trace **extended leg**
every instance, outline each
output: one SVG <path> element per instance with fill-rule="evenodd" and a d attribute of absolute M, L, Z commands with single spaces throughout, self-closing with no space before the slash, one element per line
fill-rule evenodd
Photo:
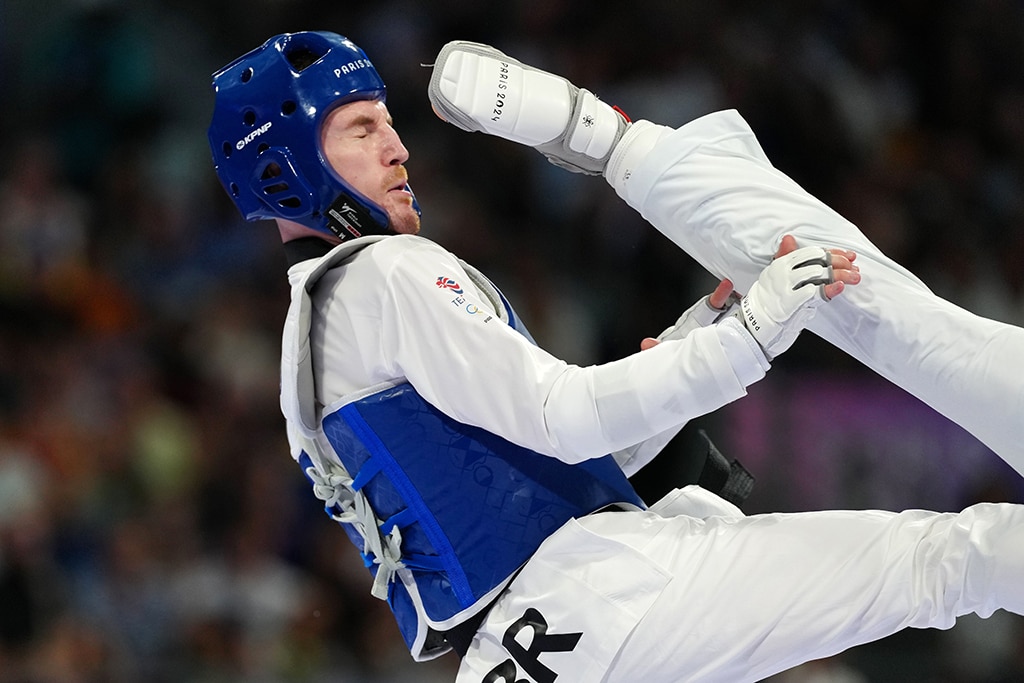
<path fill-rule="evenodd" d="M 771 258 L 783 234 L 794 234 L 799 244 L 849 248 L 857 252 L 863 281 L 820 310 L 809 328 L 967 429 L 1024 474 L 1024 333 L 1024 329 L 978 317 L 933 294 L 918 278 L 883 254 L 858 229 L 769 164 L 752 131 L 736 112 L 721 112 L 698 119 L 675 131 L 641 121 L 628 131 L 605 173 L 620 195 L 656 227 L 718 277 L 731 277 L 739 291 L 745 291 Z"/>
<path fill-rule="evenodd" d="M 760 680 L 777 672 L 888 636 L 905 628 L 949 628 L 959 616 L 973 611 L 985 617 L 1000 607 L 1021 615 L 1024 605 L 1024 507 L 1004 504 L 974 506 L 957 515 L 915 511 L 901 513 L 844 511 L 697 520 L 683 516 L 654 522 L 655 529 L 642 529 L 615 515 L 600 515 L 580 521 L 588 530 L 626 542 L 675 575 L 622 647 L 604 679 L 605 683 L 712 681 L 735 683 Z"/>
<path fill-rule="evenodd" d="M 524 65 L 487 46 L 454 42 L 441 51 L 428 93 L 443 117 L 467 130 L 478 130 L 539 148 L 555 164 L 586 173 L 602 172 L 623 199 L 717 277 L 728 277 L 744 293 L 770 261 L 784 233 L 793 233 L 801 246 L 845 247 L 856 251 L 863 281 L 820 310 L 809 328 L 968 430 L 1023 474 L 1024 470 L 1024 329 L 980 318 L 932 294 L 918 278 L 883 254 L 859 230 L 772 166 L 746 122 L 735 112 L 718 112 L 674 130 L 642 120 L 624 128 L 613 109 L 561 78 Z M 498 91 L 515 105 L 496 118 L 489 105 Z"/>

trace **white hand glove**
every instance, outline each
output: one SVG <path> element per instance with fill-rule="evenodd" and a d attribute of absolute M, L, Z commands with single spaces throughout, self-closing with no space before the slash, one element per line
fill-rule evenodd
<path fill-rule="evenodd" d="M 732 294 L 727 301 L 723 309 L 715 309 L 710 302 L 710 295 L 699 300 L 682 314 L 673 325 L 662 332 L 656 339 L 662 341 L 685 338 L 690 332 L 696 329 L 709 326 L 738 311 L 740 299 L 738 295 Z"/>
<path fill-rule="evenodd" d="M 815 314 L 818 306 L 828 300 L 824 292 L 824 286 L 834 282 L 831 253 L 821 247 L 804 247 L 777 258 L 767 267 L 740 302 L 740 309 L 736 314 L 771 359 L 788 349 Z"/>

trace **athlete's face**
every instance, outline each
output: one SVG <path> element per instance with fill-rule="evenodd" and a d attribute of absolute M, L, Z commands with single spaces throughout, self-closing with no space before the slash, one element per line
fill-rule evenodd
<path fill-rule="evenodd" d="M 383 208 L 391 219 L 391 228 L 397 233 L 416 234 L 420 225 L 419 217 L 413 205 L 413 197 L 405 188 L 408 177 L 404 164 L 409 155 L 393 126 L 384 102 L 365 100 L 345 104 L 329 113 L 322 128 L 322 148 L 327 161 L 352 187 Z"/>

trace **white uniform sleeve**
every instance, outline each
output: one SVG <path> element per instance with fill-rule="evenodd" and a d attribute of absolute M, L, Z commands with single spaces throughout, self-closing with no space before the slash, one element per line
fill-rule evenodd
<path fill-rule="evenodd" d="M 686 338 L 663 343 L 654 348 L 611 363 L 583 368 L 567 364 L 544 351 L 502 322 L 485 298 L 476 291 L 455 257 L 432 243 L 421 239 L 419 248 L 400 254 L 389 267 L 382 302 L 381 353 L 390 376 L 407 378 L 426 400 L 456 420 L 484 428 L 522 446 L 572 463 L 618 451 L 681 425 L 696 416 L 710 412 L 744 395 L 746 386 L 764 376 L 765 368 L 754 341 L 735 323 L 699 329 Z M 637 469 L 642 461 L 627 464 L 627 474 Z"/>

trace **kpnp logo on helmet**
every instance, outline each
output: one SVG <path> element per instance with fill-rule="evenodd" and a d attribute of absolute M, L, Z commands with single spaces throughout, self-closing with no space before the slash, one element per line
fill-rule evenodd
<path fill-rule="evenodd" d="M 235 148 L 240 151 L 251 141 L 271 128 L 273 122 L 267 122 L 247 135 L 236 143 Z"/>

